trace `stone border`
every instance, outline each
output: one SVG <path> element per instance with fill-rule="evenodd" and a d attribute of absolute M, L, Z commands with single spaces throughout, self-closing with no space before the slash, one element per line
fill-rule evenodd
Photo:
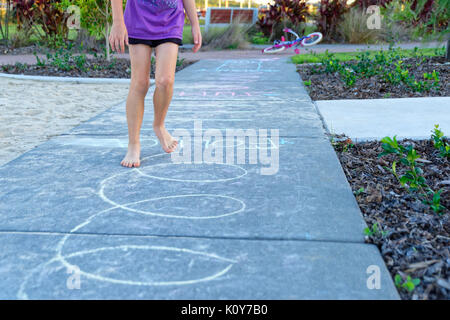
<path fill-rule="evenodd" d="M 100 83 L 121 84 L 129 84 L 131 79 L 123 78 L 94 78 L 72 77 L 45 76 L 40 76 L 17 74 L 0 73 L 0 78 L 4 78 L 22 80 L 48 81 L 51 82 L 72 82 L 82 84 L 96 84 Z"/>

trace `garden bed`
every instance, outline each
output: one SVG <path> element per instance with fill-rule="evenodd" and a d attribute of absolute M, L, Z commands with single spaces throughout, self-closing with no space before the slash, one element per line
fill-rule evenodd
<path fill-rule="evenodd" d="M 450 88 L 449 84 L 450 74 L 450 64 L 446 62 L 444 57 L 437 56 L 433 57 L 414 57 L 394 60 L 391 65 L 386 61 L 386 68 L 377 65 L 375 61 L 362 61 L 338 62 L 342 69 L 334 68 L 333 64 L 337 62 L 329 59 L 317 64 L 298 65 L 297 69 L 309 92 L 310 96 L 314 100 L 361 99 L 394 98 L 419 97 L 450 96 Z M 369 68 L 371 63 L 375 67 L 381 67 L 377 74 L 371 75 L 364 71 L 359 71 L 359 64 L 363 65 L 360 69 Z M 400 61 L 399 70 L 394 64 Z M 383 74 L 384 70 L 388 70 L 391 72 Z M 435 71 L 436 79 L 434 78 L 433 71 Z M 419 87 L 423 83 L 425 87 Z"/>
<path fill-rule="evenodd" d="M 388 155 L 378 158 L 379 153 L 383 152 L 382 143 L 377 141 L 358 143 L 353 143 L 347 136 L 335 136 L 332 140 L 337 154 L 369 229 L 365 230 L 367 235 L 367 242 L 377 245 L 390 272 L 393 279 L 402 277 L 402 284 L 408 277 L 421 280 L 411 291 L 400 287 L 399 292 L 403 299 L 450 299 L 450 256 L 449 252 L 450 240 L 450 176 L 449 158 L 440 156 L 438 151 L 434 148 L 432 140 L 403 140 L 398 143 L 403 145 L 412 144 L 417 153 L 421 155 L 423 174 L 429 186 L 435 190 L 442 189 L 441 198 L 441 205 L 448 208 L 439 215 L 432 210 L 415 196 L 402 187 L 395 177 L 387 168 L 392 167 L 393 155 Z M 396 170 L 401 173 L 400 165 L 399 163 Z"/>
<path fill-rule="evenodd" d="M 105 59 L 96 58 L 98 59 L 86 59 L 82 62 L 71 61 L 69 62 L 55 61 L 48 63 L 46 61 L 45 65 L 39 64 L 27 64 L 17 63 L 14 65 L 4 65 L 0 66 L 0 72 L 12 74 L 34 75 L 43 76 L 77 77 L 94 78 L 130 78 L 131 71 L 130 66 L 130 61 L 127 59 L 112 58 L 110 62 Z M 176 72 L 181 70 L 197 61 L 187 61 L 182 59 L 177 61 Z M 155 78 L 155 61 L 152 57 L 151 78 Z"/>

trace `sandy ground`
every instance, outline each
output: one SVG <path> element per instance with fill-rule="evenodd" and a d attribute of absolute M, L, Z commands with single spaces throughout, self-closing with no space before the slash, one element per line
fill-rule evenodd
<path fill-rule="evenodd" d="M 0 166 L 10 161 L 52 137 L 66 132 L 72 128 L 126 99 L 129 85 L 125 84 L 83 84 L 4 79 L 0 78 Z"/>

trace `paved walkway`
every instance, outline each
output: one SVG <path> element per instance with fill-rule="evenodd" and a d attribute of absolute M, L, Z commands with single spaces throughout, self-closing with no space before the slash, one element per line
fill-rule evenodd
<path fill-rule="evenodd" d="M 192 152 L 194 163 L 176 164 L 169 154 L 163 154 L 151 130 L 153 86 L 148 94 L 142 134 L 142 164 L 140 168 L 124 168 L 118 165 L 126 150 L 127 133 L 124 101 L 63 135 L 53 138 L 0 168 L 0 288 L 0 298 L 58 299 L 141 299 L 397 299 L 398 295 L 377 248 L 364 243 L 363 230 L 365 224 L 338 160 L 325 134 L 321 121 L 294 68 L 285 58 L 238 60 L 203 60 L 177 73 L 174 96 L 167 122 L 169 130 L 180 129 L 183 156 Z M 257 163 L 237 163 L 235 157 L 229 157 L 233 162 L 215 164 L 201 159 L 213 145 L 216 154 L 229 155 L 231 150 L 257 151 Z M 221 149 L 225 129 L 248 129 L 249 143 L 241 140 Z M 371 274 L 380 277 L 380 289 L 369 289 L 367 282 Z M 250 139 L 259 133 L 258 129 L 278 129 L 280 133 L 268 130 L 268 141 L 259 134 L 259 140 Z M 270 146 L 267 155 L 262 145 Z"/>

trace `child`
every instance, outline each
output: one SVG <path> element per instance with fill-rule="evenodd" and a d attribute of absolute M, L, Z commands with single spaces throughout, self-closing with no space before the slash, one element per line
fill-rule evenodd
<path fill-rule="evenodd" d="M 144 112 L 144 100 L 150 84 L 151 51 L 155 48 L 156 61 L 155 74 L 155 89 L 153 97 L 154 111 L 153 129 L 164 151 L 169 153 L 174 151 L 178 143 L 165 128 L 164 122 L 173 93 L 173 88 L 179 44 L 182 45 L 182 38 L 185 15 L 185 9 L 191 24 L 194 43 L 193 51 L 197 52 L 201 46 L 202 40 L 195 4 L 195 0 L 127 0 L 124 14 L 123 9 L 123 0 L 111 0 L 113 23 L 109 38 L 112 50 L 123 53 L 125 49 L 125 44 L 129 46 L 129 51 L 131 63 L 131 82 L 126 104 L 126 111 L 129 140 L 127 153 L 120 165 L 127 167 L 140 167 L 140 142 L 139 138 Z"/>

